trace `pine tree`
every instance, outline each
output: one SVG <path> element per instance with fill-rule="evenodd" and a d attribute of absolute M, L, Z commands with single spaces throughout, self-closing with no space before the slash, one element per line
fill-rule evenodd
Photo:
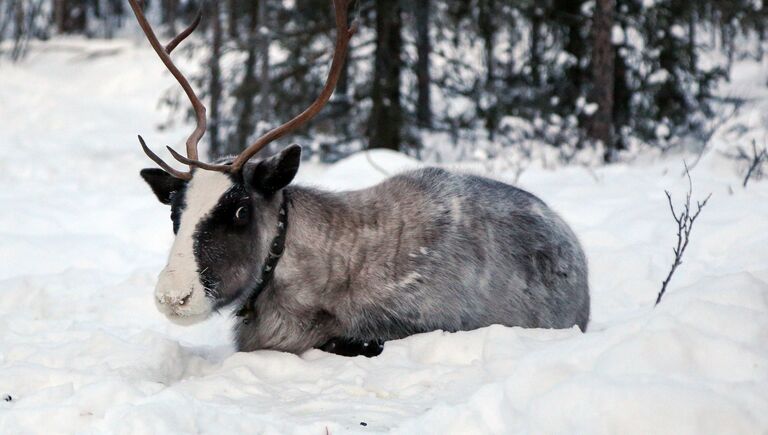
<path fill-rule="evenodd" d="M 614 83 L 614 52 L 611 39 L 613 25 L 614 5 L 614 0 L 596 0 L 595 8 L 592 21 L 592 47 L 591 70 L 592 74 L 591 91 L 591 101 L 597 104 L 597 109 L 592 116 L 588 130 L 589 136 L 593 139 L 602 142 L 607 149 L 606 160 L 609 161 L 613 158 L 611 152 L 615 146 L 613 135 L 613 127 Z"/>
<path fill-rule="evenodd" d="M 374 72 L 371 96 L 373 105 L 370 117 L 368 144 L 372 148 L 387 148 L 399 151 L 401 144 L 402 112 L 400 97 L 401 52 L 402 48 L 401 30 L 402 24 L 401 9 L 399 0 L 377 0 L 375 9 L 376 15 L 376 48 L 374 58 Z"/>

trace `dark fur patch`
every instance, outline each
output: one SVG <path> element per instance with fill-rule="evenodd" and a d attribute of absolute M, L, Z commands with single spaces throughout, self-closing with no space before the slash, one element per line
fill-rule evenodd
<path fill-rule="evenodd" d="M 154 168 L 148 168 L 140 171 L 140 175 L 148 184 L 159 201 L 164 204 L 170 205 L 172 201 L 172 195 L 185 187 L 187 183 L 183 180 L 174 177 L 160 169 Z"/>
<path fill-rule="evenodd" d="M 274 156 L 264 160 L 247 164 L 242 172 L 228 175 L 234 185 L 222 197 L 206 218 L 199 222 L 195 228 L 193 250 L 199 269 L 200 280 L 206 291 L 207 295 L 213 299 L 217 309 L 234 302 L 245 292 L 255 287 L 260 274 L 261 260 L 266 253 L 259 252 L 260 243 L 259 226 L 264 224 L 262 213 L 270 213 L 276 201 L 276 193 L 291 181 L 297 172 L 300 160 L 301 150 L 300 146 L 292 146 Z M 246 208 L 248 214 L 246 222 L 235 219 L 236 211 L 242 207 Z"/>
<path fill-rule="evenodd" d="M 299 168 L 301 157 L 301 147 L 297 145 L 292 145 L 285 149 L 277 155 L 261 161 L 255 164 L 248 165 L 244 168 L 243 177 L 252 187 L 266 196 L 272 195 L 289 184 L 295 176 Z"/>
<path fill-rule="evenodd" d="M 256 205 L 254 198 L 245 188 L 241 182 L 235 182 L 234 186 L 224 194 L 215 207 L 210 211 L 209 215 L 197 224 L 193 237 L 194 241 L 193 250 L 199 269 L 200 280 L 208 295 L 215 300 L 216 309 L 225 306 L 237 299 L 243 291 L 254 283 L 259 266 L 258 257 L 259 235 L 258 231 L 259 219 L 255 211 Z M 248 212 L 248 221 L 244 224 L 236 220 L 236 211 L 243 206 Z"/>
<path fill-rule="evenodd" d="M 186 195 L 187 185 L 185 184 L 182 188 L 178 190 L 173 192 L 170 197 L 171 213 L 171 217 L 173 229 L 174 234 L 177 234 L 179 229 L 181 218 L 183 212 L 186 208 L 186 203 L 185 199 Z"/>

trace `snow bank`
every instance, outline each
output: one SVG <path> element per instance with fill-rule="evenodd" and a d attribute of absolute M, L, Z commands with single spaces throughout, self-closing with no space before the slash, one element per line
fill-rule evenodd
<path fill-rule="evenodd" d="M 589 172 L 581 168 L 525 171 L 518 184 L 540 196 L 568 220 L 582 239 L 590 261 L 593 313 L 589 332 L 493 327 L 451 334 L 438 331 L 388 343 L 382 355 L 374 359 L 341 357 L 314 350 L 300 356 L 269 351 L 236 354 L 231 347 L 227 313 L 187 329 L 172 325 L 154 310 L 151 291 L 173 236 L 167 210 L 156 201 L 136 173 L 149 163 L 137 146 L 135 134 L 141 131 L 156 150 L 185 139 L 179 130 L 155 132 L 157 96 L 171 82 L 149 51 L 128 42 L 89 44 L 70 40 L 67 51 L 33 50 L 28 61 L 19 66 L 0 64 L 4 80 L 0 92 L 0 326 L 0 398 L 0 433 L 375 433 L 765 433 L 768 418 L 768 181 L 742 189 L 734 168 L 711 151 L 694 170 L 695 196 L 714 195 L 694 227 L 693 240 L 662 304 L 653 309 L 655 297 L 670 264 L 674 230 L 663 192 L 667 188 L 680 201 L 687 186 L 679 157 L 636 166 L 616 165 Z M 335 189 L 364 187 L 418 163 L 395 153 L 380 151 L 353 156 L 330 167 L 303 167 L 301 181 Z M 715 136 L 714 149 L 724 149 L 728 135 Z M 765 135 L 764 127 L 754 123 L 751 135 Z"/>
<path fill-rule="evenodd" d="M 321 184 L 325 188 L 335 190 L 344 190 L 364 188 L 377 184 L 390 176 L 406 170 L 418 168 L 420 164 L 417 160 L 391 150 L 378 149 L 360 152 L 339 161 L 326 169 L 314 179 L 308 181 Z M 305 180 L 300 178 L 300 182 Z"/>

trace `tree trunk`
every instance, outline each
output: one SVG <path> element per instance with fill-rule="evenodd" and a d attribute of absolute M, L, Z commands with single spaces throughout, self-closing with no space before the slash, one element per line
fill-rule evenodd
<path fill-rule="evenodd" d="M 227 30 L 230 40 L 238 40 L 238 29 L 237 22 L 239 9 L 238 6 L 239 4 L 237 0 L 226 0 L 227 6 Z"/>
<path fill-rule="evenodd" d="M 162 18 L 162 23 L 167 26 L 167 33 L 168 37 L 172 37 L 176 36 L 177 31 L 176 27 L 177 15 L 178 4 L 178 0 L 162 0 L 161 4 Z"/>
<path fill-rule="evenodd" d="M 495 9 L 495 4 L 494 0 L 481 0 L 479 10 L 479 31 L 483 41 L 485 54 L 486 75 L 485 80 L 485 88 L 487 107 L 483 108 L 485 112 L 485 125 L 490 141 L 495 140 L 495 134 L 498 122 L 496 88 L 495 83 L 496 77 L 494 56 L 495 38 L 496 31 L 493 16 Z"/>
<path fill-rule="evenodd" d="M 81 33 L 85 32 L 87 25 L 87 0 L 55 0 L 54 7 L 54 17 L 57 27 L 58 33 Z"/>
<path fill-rule="evenodd" d="M 598 107 L 591 120 L 588 131 L 590 138 L 603 143 L 606 148 L 605 160 L 610 161 L 614 159 L 615 151 L 615 145 L 613 137 L 613 122 L 612 118 L 614 98 L 614 52 L 611 38 L 613 22 L 614 0 L 597 0 L 594 11 L 592 26 L 593 39 L 592 64 L 591 102 L 597 103 Z"/>
<path fill-rule="evenodd" d="M 10 9 L 15 6 L 11 3 L 6 4 L 4 0 L 0 0 L 0 57 L 2 54 L 2 42 L 4 38 L 6 31 L 7 27 L 10 26 L 10 15 L 12 15 Z"/>
<path fill-rule="evenodd" d="M 372 92 L 372 108 L 369 129 L 369 147 L 374 148 L 387 148 L 395 150 L 400 150 L 402 115 L 400 96 L 401 48 L 401 12 L 399 0 L 377 0 L 375 4 L 376 20 L 376 42 L 374 74 Z"/>
<path fill-rule="evenodd" d="M 216 158 L 222 154 L 220 139 L 221 122 L 220 105 L 222 91 L 220 62 L 222 47 L 221 13 L 218 0 L 211 2 L 211 28 L 212 34 L 211 55 L 209 61 L 209 95 L 210 95 L 208 132 L 209 136 L 209 157 Z"/>
<path fill-rule="evenodd" d="M 237 100 L 237 122 L 234 134 L 234 138 L 225 145 L 226 152 L 230 154 L 234 154 L 238 153 L 248 145 L 248 139 L 255 129 L 254 122 L 254 99 L 257 94 L 258 85 L 256 78 L 256 61 L 258 56 L 255 43 L 258 39 L 258 29 L 259 25 L 258 21 L 260 1 L 252 2 L 248 11 L 250 19 L 247 47 L 247 55 L 245 63 L 243 77 L 240 85 L 235 92 L 235 96 Z"/>
<path fill-rule="evenodd" d="M 349 47 L 349 50 L 341 71 L 334 94 L 333 100 L 341 101 L 345 106 L 345 113 L 349 108 L 349 67 L 350 59 L 352 54 L 351 49 L 353 47 Z"/>
<path fill-rule="evenodd" d="M 691 6 L 689 14 L 688 25 L 688 51 L 689 69 L 693 72 L 697 70 L 696 40 L 696 24 L 697 18 L 695 10 L 695 7 Z"/>
<path fill-rule="evenodd" d="M 727 53 L 727 71 L 730 76 L 734 60 L 735 48 L 735 39 L 736 31 L 732 24 L 729 23 L 725 25 L 726 31 L 728 35 L 727 40 L 727 44 L 725 48 Z"/>
<path fill-rule="evenodd" d="M 338 82 L 335 91 L 331 100 L 329 113 L 333 116 L 334 129 L 340 137 L 340 142 L 345 142 L 349 140 L 354 126 L 350 118 L 350 110 L 352 106 L 350 94 L 350 77 L 349 70 L 352 56 L 353 56 L 352 48 L 350 45 L 345 61 L 342 66 Z M 325 159 L 336 154 L 333 150 L 328 149 L 322 152 L 326 154 L 321 154 L 321 159 Z M 355 17 L 351 13 L 348 19 L 351 22 Z"/>
<path fill-rule="evenodd" d="M 540 84 L 540 67 L 541 63 L 540 42 L 542 18 L 540 13 L 535 6 L 531 16 L 530 56 L 530 67 L 533 85 L 538 87 Z"/>
<path fill-rule="evenodd" d="M 270 31 L 266 25 L 268 21 L 268 0 L 261 0 L 259 11 L 259 44 L 261 66 L 260 79 L 260 120 L 263 122 L 269 122 L 272 117 L 271 114 L 272 106 L 270 103 L 270 80 L 269 71 L 270 73 L 269 63 Z"/>
<path fill-rule="evenodd" d="M 15 1 L 14 14 L 14 33 L 13 37 L 16 45 L 18 45 L 25 34 L 25 15 L 24 2 L 20 0 Z"/>
<path fill-rule="evenodd" d="M 416 27 L 416 41 L 418 58 L 416 64 L 417 86 L 418 93 L 417 102 L 417 120 L 420 127 L 427 128 L 431 128 L 432 124 L 432 116 L 430 92 L 431 81 L 429 68 L 430 64 L 431 43 L 429 34 L 430 28 L 429 24 L 430 14 L 430 0 L 419 0 L 413 2 Z"/>
<path fill-rule="evenodd" d="M 54 18 L 56 29 L 59 33 L 64 33 L 65 26 L 66 4 L 66 0 L 54 0 Z"/>
<path fill-rule="evenodd" d="M 107 0 L 101 0 L 100 5 L 100 10 L 103 11 L 103 20 L 105 24 L 105 30 L 104 34 L 107 39 L 112 39 L 116 30 L 119 26 L 119 21 L 117 8 L 113 1 Z"/>
<path fill-rule="evenodd" d="M 573 107 L 577 99 L 581 94 L 584 77 L 583 76 L 582 61 L 585 56 L 584 50 L 588 43 L 582 36 L 582 28 L 584 24 L 581 19 L 581 12 L 583 4 L 583 0 L 560 0 L 555 6 L 567 17 L 563 21 L 566 27 L 567 33 L 567 42 L 564 48 L 575 60 L 565 71 L 567 79 L 561 95 L 558 95 L 561 107 Z"/>

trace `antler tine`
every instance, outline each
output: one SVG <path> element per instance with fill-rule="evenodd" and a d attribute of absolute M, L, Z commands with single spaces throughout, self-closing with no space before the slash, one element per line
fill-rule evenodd
<path fill-rule="evenodd" d="M 194 31 L 200 22 L 201 16 L 197 17 L 193 23 L 178 35 L 164 48 L 160 43 L 136 0 L 128 0 L 140 26 L 145 34 L 149 43 L 163 63 L 182 87 L 194 109 L 196 114 L 197 125 L 186 141 L 186 149 L 189 159 L 198 160 L 197 146 L 206 129 L 206 109 L 195 93 L 188 81 L 172 61 L 169 55 L 174 48 Z M 155 154 L 153 154 L 142 140 L 142 147 L 148 156 L 165 170 L 178 178 L 190 179 L 192 175 L 172 169 Z"/>
<path fill-rule="evenodd" d="M 170 41 L 165 47 L 166 53 L 170 55 L 173 50 L 185 39 L 192 33 L 196 30 L 202 19 L 202 11 L 199 11 L 196 17 L 192 23 L 185 29 Z"/>
<path fill-rule="evenodd" d="M 193 160 L 183 156 L 169 146 L 166 147 L 174 158 L 180 162 L 188 165 L 197 167 L 201 169 L 223 172 L 230 172 L 230 165 L 224 164 L 215 164 L 207 163 L 197 160 Z"/>
<path fill-rule="evenodd" d="M 187 180 L 191 180 L 191 173 L 178 171 L 167 164 L 162 159 L 149 149 L 142 137 L 139 134 L 138 138 L 140 142 L 142 148 L 146 155 L 163 169 L 171 175 L 177 178 Z"/>
<path fill-rule="evenodd" d="M 245 150 L 237 156 L 230 167 L 230 171 L 236 172 L 252 157 L 260 150 L 273 141 L 296 129 L 316 115 L 325 105 L 332 95 L 341 73 L 351 36 L 356 31 L 356 26 L 347 27 L 347 18 L 348 0 L 333 0 L 335 12 L 337 32 L 336 41 L 333 57 L 327 80 L 319 96 L 310 106 L 297 116 L 282 125 L 271 130 L 259 138 Z"/>

